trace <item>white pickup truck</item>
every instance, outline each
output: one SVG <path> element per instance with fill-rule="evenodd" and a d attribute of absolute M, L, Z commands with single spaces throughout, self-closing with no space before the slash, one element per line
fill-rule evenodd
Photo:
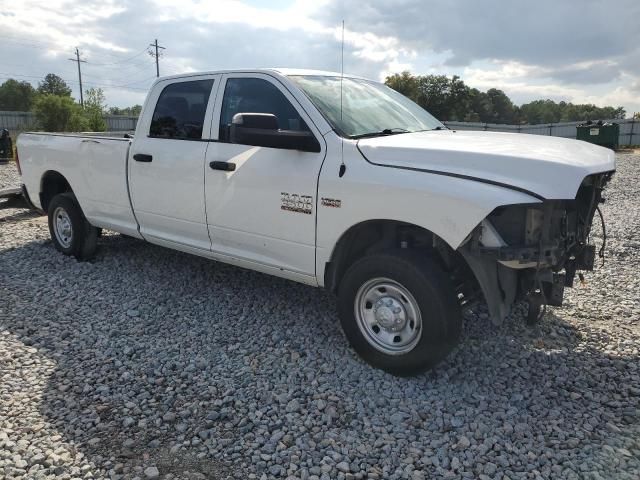
<path fill-rule="evenodd" d="M 100 229 L 104 228 L 164 246 L 337 292 L 341 326 L 354 349 L 370 364 L 402 376 L 429 369 L 452 349 L 461 335 L 461 308 L 476 298 L 485 299 L 493 322 L 503 322 L 517 299 L 528 299 L 531 320 L 536 321 L 543 305 L 561 305 L 564 287 L 572 285 L 576 271 L 593 269 L 595 246 L 589 244 L 589 233 L 605 185 L 615 170 L 613 151 L 580 141 L 521 134 L 452 131 L 407 98 L 375 81 L 327 72 L 273 69 L 184 74 L 157 80 L 147 98 L 134 136 L 118 138 L 87 134 L 24 133 L 18 138 L 17 147 L 25 188 L 34 206 L 48 213 L 51 238 L 58 251 L 85 260 L 95 252 Z"/>

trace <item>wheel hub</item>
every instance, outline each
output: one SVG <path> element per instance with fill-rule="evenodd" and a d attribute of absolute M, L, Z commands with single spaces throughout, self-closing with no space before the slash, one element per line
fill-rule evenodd
<path fill-rule="evenodd" d="M 374 304 L 374 315 L 376 320 L 379 325 L 388 331 L 399 331 L 404 328 L 406 321 L 406 312 L 402 304 L 395 299 L 387 296 L 380 299 Z"/>
<path fill-rule="evenodd" d="M 71 220 L 68 213 L 63 208 L 59 207 L 54 211 L 54 221 L 53 223 L 54 233 L 59 243 L 65 248 L 69 248 L 72 244 L 73 230 Z"/>
<path fill-rule="evenodd" d="M 401 355 L 410 352 L 420 340 L 422 332 L 422 319 L 419 306 L 412 294 L 404 286 L 393 280 L 379 276 L 366 282 L 358 289 L 354 303 L 354 312 L 359 329 L 369 344 L 378 350 L 389 355 Z"/>

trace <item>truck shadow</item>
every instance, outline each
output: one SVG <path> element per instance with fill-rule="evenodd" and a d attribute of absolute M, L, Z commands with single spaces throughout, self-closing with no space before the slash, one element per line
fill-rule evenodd
<path fill-rule="evenodd" d="M 18 210 L 17 213 L 1 217 L 0 220 L 0 226 L 4 222 L 15 222 L 42 217 L 43 215 L 39 213 L 32 210 L 28 210 Z"/>
<path fill-rule="evenodd" d="M 249 445 L 261 451 L 300 452 L 320 464 L 310 452 L 326 438 L 335 450 L 347 445 L 353 462 L 366 464 L 369 452 L 385 448 L 371 437 L 371 423 L 383 434 L 399 434 L 399 442 L 423 442 L 422 451 L 455 451 L 461 430 L 471 431 L 475 442 L 491 450 L 495 436 L 508 439 L 514 450 L 501 452 L 500 457 L 514 471 L 527 471 L 519 450 L 542 457 L 559 448 L 592 460 L 611 473 L 625 471 L 632 459 L 625 456 L 640 433 L 637 394 L 619 381 L 630 365 L 637 365 L 639 357 L 606 352 L 598 329 L 580 328 L 562 316 L 562 310 L 551 311 L 537 329 L 526 329 L 518 315 L 502 327 L 492 327 L 479 308 L 467 316 L 461 346 L 436 370 L 415 378 L 400 379 L 372 369 L 355 356 L 340 331 L 332 296 L 320 290 L 165 249 L 116 235 L 107 235 L 100 240 L 101 251 L 92 263 L 79 263 L 56 253 L 49 242 L 28 246 L 28 257 L 17 248 L 0 256 L 0 275 L 7 312 L 17 312 L 0 326 L 14 337 L 17 349 L 36 348 L 38 356 L 54 365 L 41 394 L 39 412 L 48 428 L 95 463 L 122 464 L 127 477 L 135 466 L 154 464 L 164 473 L 196 472 L 208 478 L 246 477 L 247 472 L 268 472 L 266 462 L 257 454 L 246 453 Z M 57 298 L 55 312 L 39 306 L 42 296 Z M 287 432 L 272 445 L 274 432 Z M 461 418 L 475 418 L 473 424 L 460 424 Z M 597 442 L 601 449 L 584 448 Z"/>

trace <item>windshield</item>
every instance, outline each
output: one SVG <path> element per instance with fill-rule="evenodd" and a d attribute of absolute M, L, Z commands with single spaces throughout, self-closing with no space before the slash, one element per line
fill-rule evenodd
<path fill-rule="evenodd" d="M 447 128 L 434 117 L 425 110 L 404 96 L 383 84 L 365 80 L 346 77 L 342 79 L 342 116 L 341 112 L 340 91 L 341 78 L 337 76 L 296 75 L 290 77 L 304 92 L 338 133 L 344 136 L 355 138 L 362 136 L 402 133 Z"/>

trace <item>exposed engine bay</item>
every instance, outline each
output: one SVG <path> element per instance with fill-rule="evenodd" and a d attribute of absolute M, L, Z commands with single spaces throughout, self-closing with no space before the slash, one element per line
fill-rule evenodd
<path fill-rule="evenodd" d="M 515 301 L 525 298 L 529 304 L 528 322 L 534 323 L 540 318 L 546 305 L 558 306 L 562 305 L 565 287 L 572 287 L 577 272 L 593 270 L 596 257 L 596 246 L 590 242 L 590 233 L 596 212 L 602 223 L 603 240 L 597 255 L 604 260 L 606 241 L 606 228 L 599 206 L 604 200 L 601 194 L 614 172 L 586 176 L 573 200 L 547 200 L 536 203 L 498 207 L 475 229 L 459 250 L 473 272 L 478 285 L 486 300 L 494 323 L 501 323 L 510 312 Z"/>

